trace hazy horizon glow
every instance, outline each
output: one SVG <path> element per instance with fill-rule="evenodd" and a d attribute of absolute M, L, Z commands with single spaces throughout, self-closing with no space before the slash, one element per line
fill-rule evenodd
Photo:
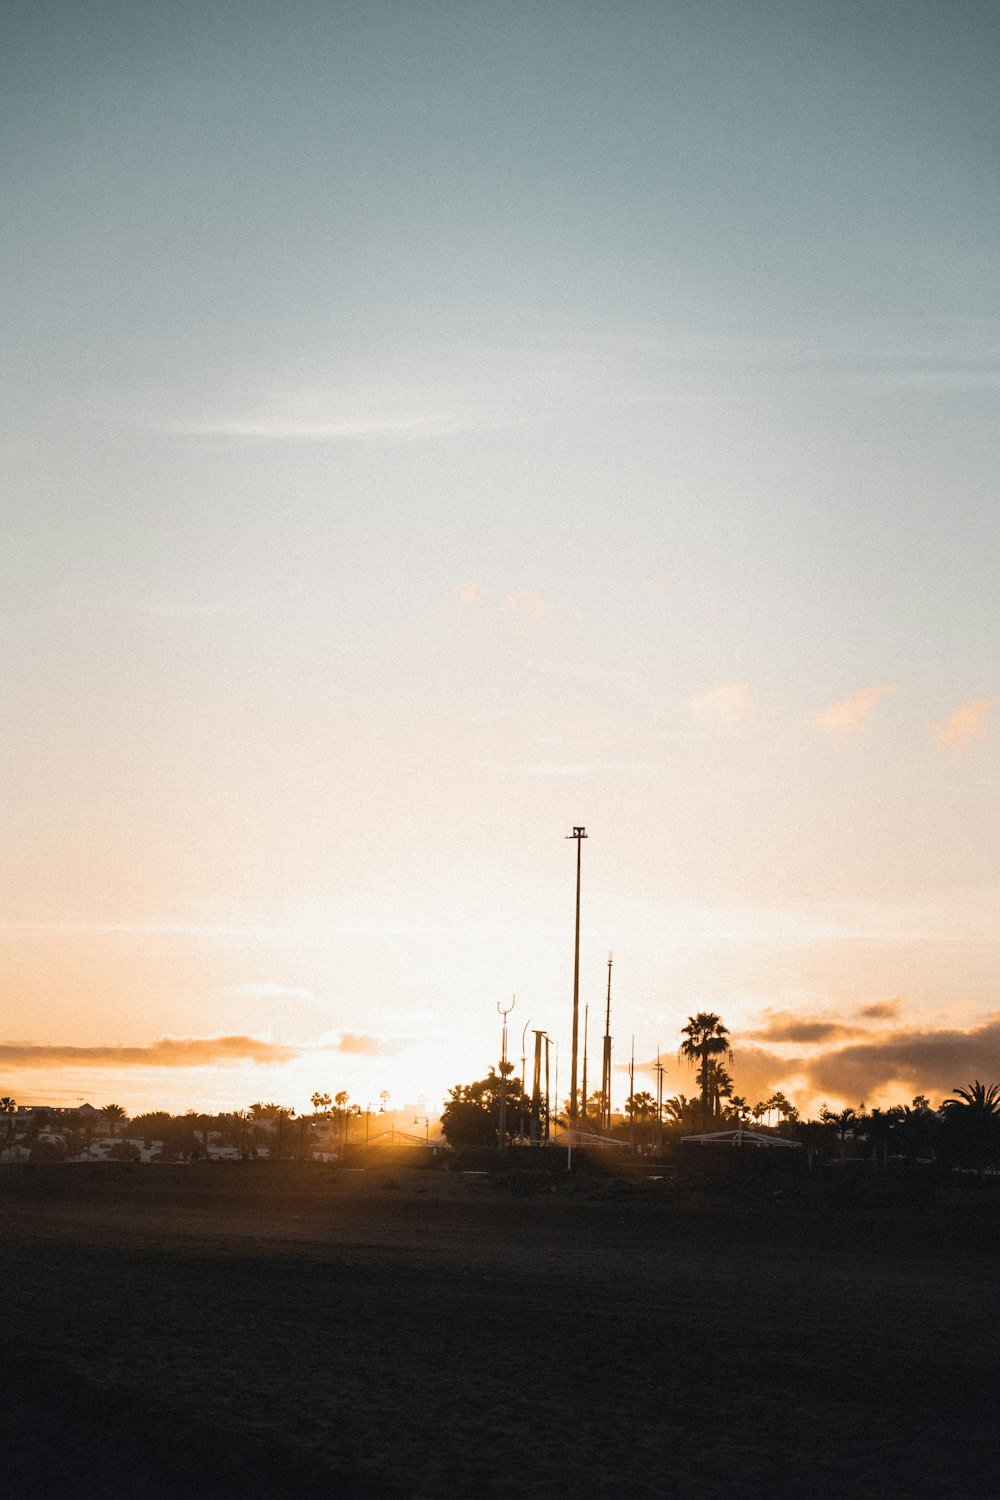
<path fill-rule="evenodd" d="M 716 1010 L 732 1028 L 740 1093 L 781 1087 L 802 1102 L 880 1103 L 1000 1074 L 998 594 L 997 10 L 983 3 L 651 5 L 318 4 L 18 4 L 3 16 L 6 540 L 0 561 L 5 805 L 1 816 L 2 1090 L 24 1099 L 235 1109 L 263 1095 L 303 1108 L 314 1088 L 432 1105 L 452 1083 L 481 1076 L 500 1049 L 496 1003 L 517 994 L 512 1049 L 528 1021 L 570 1044 L 574 824 L 585 824 L 582 976 L 595 1018 L 614 948 L 616 1057 L 668 1058 L 667 1092 L 693 1090 L 675 1052 L 688 1014 Z"/>

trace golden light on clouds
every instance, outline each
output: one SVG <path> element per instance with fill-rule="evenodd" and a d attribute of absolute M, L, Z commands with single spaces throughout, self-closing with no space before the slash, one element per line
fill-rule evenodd
<path fill-rule="evenodd" d="M 285 1063 L 296 1057 L 301 1049 L 246 1036 L 221 1036 L 212 1038 L 162 1039 L 146 1046 L 120 1046 L 112 1045 L 78 1046 L 56 1044 L 0 1043 L 0 1064 L 9 1067 L 131 1067 L 184 1068 L 246 1063 L 257 1064 Z"/>
<path fill-rule="evenodd" d="M 932 729 L 938 743 L 961 747 L 974 740 L 982 738 L 987 734 L 989 727 L 989 717 L 1000 699 L 996 697 L 979 697 L 962 706 L 942 724 L 933 724 Z"/>
<path fill-rule="evenodd" d="M 463 7 L 463 67 L 437 69 L 455 38 L 407 6 L 383 35 L 360 7 L 309 6 L 316 27 L 280 27 L 279 49 L 304 103 L 290 114 L 274 65 L 275 26 L 208 27 L 194 74 L 183 6 L 138 16 L 127 52 L 106 47 L 100 7 L 62 6 L 80 43 L 52 48 L 50 6 L 20 6 L 11 217 L 21 227 L 8 344 L 26 379 L 10 413 L 2 582 L 5 701 L 0 960 L 6 1088 L 88 1090 L 114 1075 L 124 1104 L 278 1097 L 301 1107 L 315 1086 L 427 1095 L 482 1074 L 498 1054 L 495 1002 L 508 994 L 566 1050 L 573 946 L 571 827 L 585 823 L 581 999 L 599 1008 L 609 948 L 622 994 L 615 1025 L 645 1050 L 675 1034 L 689 1007 L 721 1013 L 734 1032 L 764 1005 L 789 1016 L 786 1041 L 745 1035 L 761 1080 L 771 1054 L 795 1052 L 805 1093 L 810 1059 L 853 1041 L 830 1027 L 974 1026 L 1000 994 L 997 912 L 998 640 L 994 447 L 992 279 L 981 255 L 993 163 L 977 148 L 995 87 L 976 28 L 941 22 L 887 58 L 892 88 L 872 72 L 868 18 L 849 44 L 795 6 L 796 23 L 744 27 L 752 74 L 772 83 L 732 102 L 733 46 L 693 7 L 631 6 L 629 26 L 588 31 L 571 6 L 533 7 L 530 25 L 496 7 Z M 873 174 L 827 172 L 852 126 L 824 105 L 801 130 L 804 77 L 864 106 Z M 912 88 L 940 65 L 953 159 L 913 128 Z M 941 279 L 932 309 L 907 205 L 922 202 L 930 244 L 956 246 L 963 274 Z M 754 189 L 754 231 L 731 249 L 747 213 L 718 169 L 719 152 Z M 107 223 L 142 224 L 142 254 L 105 255 Z M 654 142 L 681 153 L 669 171 L 636 172 Z M 901 992 L 912 1014 L 858 1011 Z M 519 148 L 496 101 L 517 95 Z M 260 172 L 261 143 L 281 154 L 282 170 Z M 874 240 L 829 235 L 830 215 Z M 176 225 L 198 222 L 178 258 Z"/>
<path fill-rule="evenodd" d="M 858 729 L 870 718 L 877 703 L 892 690 L 890 686 L 882 685 L 859 690 L 846 699 L 833 705 L 814 717 L 811 722 L 816 727 L 836 734 L 849 735 Z"/>

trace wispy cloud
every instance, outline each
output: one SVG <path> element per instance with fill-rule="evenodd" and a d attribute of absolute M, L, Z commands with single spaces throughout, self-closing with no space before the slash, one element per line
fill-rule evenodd
<path fill-rule="evenodd" d="M 756 707 L 752 692 L 748 684 L 734 683 L 723 683 L 712 687 L 692 697 L 687 704 L 694 718 L 702 722 L 726 725 L 732 725 L 747 717 Z"/>
<path fill-rule="evenodd" d="M 186 435 L 251 439 L 265 441 L 289 441 L 328 442 L 390 437 L 394 438 L 431 437 L 461 430 L 464 425 L 458 418 L 438 414 L 427 417 L 398 418 L 357 416 L 334 422 L 314 422 L 287 420 L 225 421 L 197 425 L 181 429 Z"/>
<path fill-rule="evenodd" d="M 228 987 L 226 993 L 238 998 L 257 999 L 289 999 L 316 1000 L 317 996 L 309 989 L 283 985 L 275 982 L 249 982 Z"/>
<path fill-rule="evenodd" d="M 815 727 L 841 735 L 849 735 L 861 727 L 870 717 L 877 703 L 892 690 L 887 684 L 859 690 L 848 698 L 833 705 L 814 717 L 811 722 Z"/>
<path fill-rule="evenodd" d="M 14 1043 L 0 1044 L 0 1063 L 12 1067 L 147 1067 L 180 1068 L 212 1066 L 250 1062 L 260 1064 L 286 1063 L 299 1056 L 302 1049 L 264 1041 L 248 1036 L 221 1036 L 212 1038 L 179 1039 L 165 1038 L 146 1046 L 134 1047 L 103 1045 L 81 1047 L 57 1044 L 42 1045 Z"/>
<path fill-rule="evenodd" d="M 979 697 L 960 707 L 944 724 L 932 724 L 933 734 L 939 743 L 952 745 L 959 748 L 976 739 L 984 737 L 988 730 L 988 718 L 1000 699 L 996 697 Z"/>
<path fill-rule="evenodd" d="M 332 1049 L 345 1054 L 367 1056 L 388 1056 L 400 1050 L 400 1043 L 376 1038 L 365 1034 L 345 1033 Z"/>
<path fill-rule="evenodd" d="M 629 761 L 559 762 L 545 761 L 519 767 L 517 773 L 525 776 L 562 777 L 582 776 L 602 774 L 651 774 L 659 772 L 662 768 L 659 764 L 650 762 Z"/>
<path fill-rule="evenodd" d="M 858 382 L 868 388 L 887 392 L 898 391 L 927 392 L 931 393 L 973 391 L 979 390 L 992 391 L 1000 388 L 1000 372 L 994 369 L 964 370 L 942 368 L 929 370 L 901 372 L 879 372 L 855 377 Z"/>

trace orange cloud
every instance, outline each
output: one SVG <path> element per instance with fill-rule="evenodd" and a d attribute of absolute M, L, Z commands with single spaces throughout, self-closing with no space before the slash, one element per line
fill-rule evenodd
<path fill-rule="evenodd" d="M 694 696 L 689 701 L 688 706 L 693 716 L 702 721 L 725 725 L 735 724 L 752 712 L 756 706 L 751 690 L 747 684 L 721 683 Z"/>
<path fill-rule="evenodd" d="M 0 1044 L 0 1063 L 13 1067 L 127 1067 L 142 1066 L 172 1068 L 211 1066 L 248 1062 L 264 1064 L 284 1063 L 300 1055 L 301 1049 L 267 1042 L 246 1036 L 223 1036 L 212 1038 L 181 1039 L 165 1038 L 147 1046 L 133 1047 L 103 1045 L 82 1047 L 63 1045 Z"/>
<path fill-rule="evenodd" d="M 862 1029 L 823 1019 L 813 1019 L 800 1017 L 784 1012 L 773 1012 L 766 1015 L 764 1026 L 744 1033 L 755 1040 L 767 1041 L 773 1044 L 790 1043 L 805 1045 L 850 1038 L 863 1033 Z"/>
<path fill-rule="evenodd" d="M 995 1017 L 979 1026 L 965 1031 L 952 1028 L 926 1032 L 900 1031 L 871 1041 L 828 1051 L 805 1065 L 807 1074 L 817 1090 L 852 1101 L 867 1099 L 891 1085 L 913 1091 L 934 1092 L 944 1095 L 975 1077 L 1000 1081 L 1000 1017 Z"/>
<path fill-rule="evenodd" d="M 897 1016 L 901 1002 L 898 998 L 893 998 L 887 1001 L 873 1003 L 860 1009 L 858 1013 L 862 1018 L 873 1020 L 890 1020 Z"/>
<path fill-rule="evenodd" d="M 988 730 L 987 716 L 1000 700 L 996 697 L 983 697 L 974 699 L 957 710 L 944 724 L 932 724 L 933 734 L 940 744 L 950 744 L 960 747 L 975 739 L 984 737 Z"/>
<path fill-rule="evenodd" d="M 334 1049 L 343 1053 L 370 1056 L 386 1055 L 397 1050 L 397 1043 L 381 1042 L 375 1038 L 361 1034 L 345 1033 Z"/>
<path fill-rule="evenodd" d="M 850 734 L 860 727 L 870 716 L 879 700 L 893 689 L 884 684 L 857 691 L 848 698 L 833 705 L 812 719 L 813 726 L 837 734 Z"/>

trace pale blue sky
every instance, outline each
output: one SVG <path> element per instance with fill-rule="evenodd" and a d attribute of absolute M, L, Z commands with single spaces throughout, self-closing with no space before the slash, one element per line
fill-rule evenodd
<path fill-rule="evenodd" d="M 997 501 L 997 11 L 993 4 L 708 4 L 8 4 L 2 34 L 5 542 L 1 559 L 7 874 L 0 916 L 12 924 L 147 924 L 143 962 L 106 947 L 70 959 L 17 948 L 9 1035 L 65 1042 L 240 1029 L 232 997 L 256 982 L 290 992 L 270 1031 L 297 1044 L 339 1027 L 390 1034 L 401 1005 L 463 1032 L 463 1067 L 490 1053 L 493 1000 L 525 984 L 558 1031 L 566 947 L 532 911 L 559 911 L 569 826 L 591 824 L 593 983 L 607 945 L 635 956 L 632 1026 L 665 1035 L 699 1002 L 739 1019 L 767 1005 L 836 1006 L 898 992 L 920 1012 L 975 1018 L 994 1006 L 997 963 L 983 892 L 996 890 Z M 373 929 L 390 936 L 332 950 L 299 932 L 265 960 L 238 947 L 223 960 L 154 936 L 163 924 L 300 923 Z M 827 709 L 883 687 L 841 722 L 811 723 Z M 412 925 L 452 934 L 413 960 Z M 732 963 L 702 938 L 735 933 Z"/>

